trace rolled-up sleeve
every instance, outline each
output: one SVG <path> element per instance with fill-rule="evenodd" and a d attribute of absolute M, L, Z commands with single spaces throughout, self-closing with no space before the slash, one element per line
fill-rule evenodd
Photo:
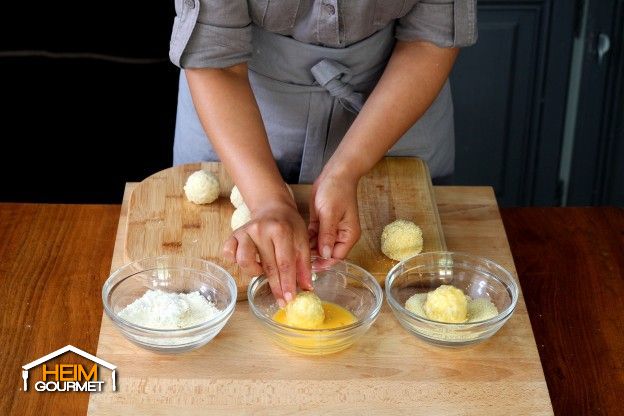
<path fill-rule="evenodd" d="M 404 16 L 399 19 L 396 28 L 396 38 L 405 41 L 422 40 L 431 42 L 440 47 L 460 47 L 469 46 L 475 43 L 477 39 L 477 29 L 476 0 L 421 0 Z"/>
<path fill-rule="evenodd" d="M 169 55 L 172 63 L 182 68 L 202 68 L 206 67 L 221 68 L 232 66 L 247 61 L 251 58 L 251 20 L 246 0 L 175 0 L 176 15 L 171 36 Z"/>

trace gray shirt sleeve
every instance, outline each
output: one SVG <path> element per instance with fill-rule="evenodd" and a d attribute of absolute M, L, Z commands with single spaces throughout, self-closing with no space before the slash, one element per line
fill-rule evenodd
<path fill-rule="evenodd" d="M 176 15 L 172 32 L 169 52 L 171 61 L 176 65 L 182 68 L 200 68 L 205 67 L 220 68 L 232 66 L 250 60 L 252 51 L 251 42 L 251 21 L 246 0 L 175 0 Z"/>
<path fill-rule="evenodd" d="M 469 46 L 475 43 L 477 38 L 476 0 L 421 0 L 404 16 L 398 19 L 396 30 L 396 38 L 403 41 L 422 40 L 431 42 L 440 47 L 460 47 Z"/>

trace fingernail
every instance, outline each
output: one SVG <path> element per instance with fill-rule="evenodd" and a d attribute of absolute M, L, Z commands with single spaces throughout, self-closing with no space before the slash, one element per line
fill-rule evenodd
<path fill-rule="evenodd" d="M 287 291 L 284 295 L 284 300 L 285 298 L 286 302 L 290 302 L 293 298 L 293 297 L 292 293 L 288 292 Z"/>
<path fill-rule="evenodd" d="M 277 300 L 277 302 L 280 308 L 284 308 L 286 306 L 286 302 L 282 299 L 281 298 Z"/>
<path fill-rule="evenodd" d="M 331 256 L 331 248 L 328 246 L 324 246 L 322 249 L 321 254 L 324 259 L 329 259 Z"/>

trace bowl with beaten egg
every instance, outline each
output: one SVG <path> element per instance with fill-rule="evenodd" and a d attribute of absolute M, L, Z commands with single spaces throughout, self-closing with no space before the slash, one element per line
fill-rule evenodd
<path fill-rule="evenodd" d="M 312 258 L 313 283 L 314 291 L 301 291 L 284 308 L 280 308 L 270 290 L 268 279 L 264 276 L 256 277 L 248 287 L 249 309 L 271 339 L 280 346 L 290 351 L 310 355 L 324 355 L 338 352 L 348 348 L 364 335 L 377 318 L 381 308 L 383 297 L 383 291 L 373 276 L 365 270 L 352 263 L 334 260 L 328 261 L 321 258 Z"/>

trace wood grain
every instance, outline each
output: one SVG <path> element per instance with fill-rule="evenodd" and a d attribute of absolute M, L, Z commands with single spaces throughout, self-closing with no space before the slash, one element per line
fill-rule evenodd
<path fill-rule="evenodd" d="M 224 262 L 221 252 L 222 244 L 231 234 L 230 219 L 234 209 L 229 200 L 230 191 L 233 185 L 221 164 L 204 162 L 200 164 L 189 164 L 166 169 L 147 178 L 135 187 L 129 200 L 125 252 L 126 261 L 138 260 L 147 257 L 169 254 L 200 258 L 214 262 L 227 269 L 234 277 L 237 283 L 239 300 L 246 300 L 246 289 L 252 276 L 244 276 L 237 266 Z M 434 198 L 428 169 L 421 160 L 414 158 L 385 158 L 366 176 L 360 181 L 358 192 L 360 220 L 362 236 L 349 255 L 349 259 L 368 270 L 382 283 L 389 268 L 396 263 L 382 254 L 380 250 L 380 236 L 385 225 L 399 218 L 412 220 L 423 229 L 424 251 L 440 251 L 446 247 Z M 213 173 L 219 178 L 221 198 L 211 204 L 197 205 L 187 201 L 183 191 L 183 187 L 189 175 L 201 168 Z M 298 207 L 305 219 L 309 218 L 308 202 L 310 198 L 311 185 L 292 185 Z"/>
<path fill-rule="evenodd" d="M 532 324 L 556 414 L 564 415 L 620 415 L 624 413 L 622 398 L 624 391 L 624 251 L 624 209 L 606 208 L 553 208 L 503 209 L 503 216 L 529 309 Z"/>
<path fill-rule="evenodd" d="M 72 344 L 95 355 L 102 309 L 100 297 L 102 284 L 108 276 L 120 206 L 0 204 L 0 415 L 84 414 L 87 405 L 88 393 L 37 393 L 32 389 L 22 392 L 21 366 L 68 344 Z M 58 363 L 87 363 L 70 353 L 54 361 Z M 33 372 L 31 379 L 39 376 Z"/>
<path fill-rule="evenodd" d="M 111 415 L 135 413 L 193 415 L 208 414 L 398 414 L 457 415 L 507 414 L 536 415 L 553 414 L 524 300 L 521 296 L 515 314 L 498 334 L 486 342 L 462 349 L 449 349 L 432 346 L 410 335 L 400 327 L 385 304 L 377 321 L 362 340 L 346 351 L 326 357 L 306 357 L 287 352 L 269 341 L 251 315 L 245 302 L 239 303 L 233 316 L 222 332 L 205 347 L 182 355 L 164 356 L 145 351 L 126 341 L 116 330 L 107 316 L 103 316 L 97 355 L 123 368 L 119 392 L 91 395 L 88 414 Z M 516 272 L 493 193 L 490 188 L 450 188 L 436 193 L 448 248 L 487 256 Z M 122 241 L 125 230 L 121 226 L 112 267 L 118 266 L 123 259 Z M 120 224 L 125 224 L 124 208 Z"/>
<path fill-rule="evenodd" d="M 622 378 L 623 334 L 621 319 L 567 319 L 583 317 L 622 316 L 622 304 L 617 300 L 624 298 L 624 252 L 624 214 L 617 208 L 514 208 L 501 211 L 519 273 L 556 415 L 588 414 L 617 415 L 621 413 L 620 394 L 624 389 Z M 67 414 L 78 415 L 86 413 L 88 396 L 84 394 L 40 394 L 21 391 L 20 366 L 69 342 L 93 353 L 97 345 L 97 327 L 101 321 L 100 288 L 109 271 L 114 232 L 120 206 L 0 204 L 0 311 L 0 415 Z M 473 234 L 462 237 L 467 228 L 477 227 L 483 233 L 481 225 L 497 211 L 488 201 L 489 192 L 486 188 L 436 188 L 436 196 L 450 248 L 470 249 Z M 349 367 L 333 372 L 334 386 L 345 394 L 365 394 L 345 389 L 339 385 L 342 380 L 358 374 L 371 380 L 382 379 L 383 358 L 371 359 L 371 366 Z M 153 394 L 137 393 L 140 402 L 127 414 L 162 414 L 173 408 L 185 406 L 180 398 L 160 411 L 153 411 L 151 401 L 159 399 Z M 248 370 L 258 375 L 246 383 L 251 388 L 258 388 L 258 377 L 268 377 L 271 367 L 259 360 L 253 367 L 228 367 L 233 379 L 242 379 Z M 404 372 L 450 375 L 463 370 L 445 363 L 439 368 L 407 363 Z M 332 364 L 319 359 L 308 370 L 328 373 Z M 134 387 L 139 392 L 161 385 L 156 379 L 143 378 L 144 385 Z M 190 381 L 198 392 L 208 392 L 207 382 L 196 377 Z M 292 356 L 287 365 L 304 366 L 308 359 Z M 159 364 L 178 373 L 174 357 Z M 488 237 L 486 244 L 491 252 L 496 252 L 495 237 Z M 212 366 L 217 376 L 226 377 L 221 367 Z M 251 402 L 259 396 L 249 395 L 236 399 Z M 349 412 L 351 407 L 336 405 L 335 410 Z M 116 244 L 123 247 L 122 226 Z M 81 301 L 80 305 L 67 304 L 66 298 Z M 119 249 L 114 264 L 123 262 Z M 525 375 L 537 371 L 533 362 Z M 270 388 L 273 375 L 269 374 L 266 389 Z M 289 371 L 280 365 L 281 378 Z M 124 370 L 120 382 L 128 383 Z M 303 388 L 303 382 L 296 382 L 297 388 Z M 371 387 L 368 394 L 377 395 Z M 489 408 L 482 414 L 492 414 Z M 472 357 L 463 361 L 471 364 Z"/>

